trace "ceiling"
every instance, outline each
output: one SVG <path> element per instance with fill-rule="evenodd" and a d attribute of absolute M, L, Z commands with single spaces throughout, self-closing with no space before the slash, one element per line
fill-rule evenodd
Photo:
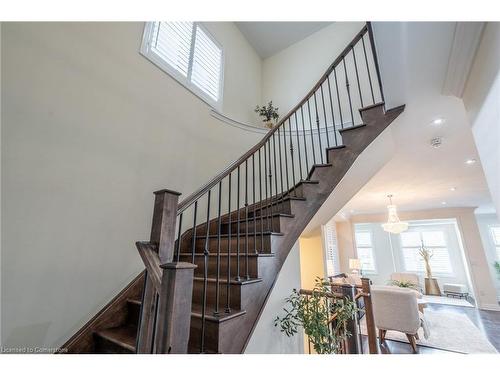
<path fill-rule="evenodd" d="M 322 28 L 331 24 L 331 22 L 235 22 L 236 25 L 259 55 L 263 59 L 267 58 L 314 33 Z"/>
<path fill-rule="evenodd" d="M 418 210 L 445 207 L 478 207 L 480 212 L 492 212 L 493 207 L 462 99 L 441 94 L 447 69 L 455 28 L 455 23 L 379 23 L 374 26 L 388 109 L 397 104 L 406 104 L 405 112 L 391 128 L 396 148 L 392 157 L 358 192 L 339 212 L 336 217 L 342 219 L 357 214 L 386 212 L 387 194 L 394 194 L 393 200 L 400 211 Z M 436 149 L 430 145 L 431 138 L 442 137 L 442 146 Z M 437 118 L 444 118 L 444 123 L 440 125 L 431 124 Z M 468 159 L 475 159 L 476 163 L 470 165 L 464 162 Z"/>

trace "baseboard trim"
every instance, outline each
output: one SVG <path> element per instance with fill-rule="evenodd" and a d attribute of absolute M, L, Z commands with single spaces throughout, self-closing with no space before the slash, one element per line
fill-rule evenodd
<path fill-rule="evenodd" d="M 500 311 L 500 305 L 496 304 L 483 304 L 479 306 L 479 309 L 483 310 L 496 311 Z"/>

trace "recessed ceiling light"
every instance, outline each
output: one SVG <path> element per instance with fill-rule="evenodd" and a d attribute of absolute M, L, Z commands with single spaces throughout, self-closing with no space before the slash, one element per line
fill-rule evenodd
<path fill-rule="evenodd" d="M 432 123 L 434 125 L 441 125 L 445 122 L 444 118 L 437 118 L 433 120 Z"/>
<path fill-rule="evenodd" d="M 431 139 L 430 143 L 432 147 L 437 148 L 441 147 L 442 143 L 443 142 L 442 137 L 436 137 L 432 139 Z"/>
<path fill-rule="evenodd" d="M 448 203 L 444 201 L 441 202 L 442 205 L 446 205 Z"/>
<path fill-rule="evenodd" d="M 467 159 L 465 162 L 466 164 L 471 165 L 475 163 L 476 163 L 476 159 L 470 158 L 472 159 Z"/>
<path fill-rule="evenodd" d="M 351 215 L 353 213 L 355 213 L 355 211 L 356 210 L 352 209 L 350 211 Z"/>
<path fill-rule="evenodd" d="M 456 191 L 457 188 L 456 187 L 452 187 L 451 186 L 450 191 Z"/>

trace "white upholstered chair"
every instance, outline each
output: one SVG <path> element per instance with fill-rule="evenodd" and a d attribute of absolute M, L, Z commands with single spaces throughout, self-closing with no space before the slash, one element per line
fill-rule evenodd
<path fill-rule="evenodd" d="M 375 324 L 379 331 L 380 342 L 384 342 L 386 331 L 391 330 L 405 333 L 411 345 L 414 352 L 416 352 L 416 339 L 418 339 L 418 329 L 423 326 L 426 338 L 428 333 L 423 314 L 418 311 L 417 294 L 415 291 L 410 289 L 391 286 L 373 286 L 371 290 L 373 306 Z"/>

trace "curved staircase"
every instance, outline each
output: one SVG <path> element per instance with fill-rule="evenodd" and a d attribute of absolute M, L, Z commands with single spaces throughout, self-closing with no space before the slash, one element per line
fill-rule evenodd
<path fill-rule="evenodd" d="M 157 191 L 151 241 L 136 243 L 147 272 L 140 275 L 84 327 L 63 346 L 70 352 L 119 353 L 167 353 L 171 352 L 210 353 L 242 353 L 259 318 L 285 259 L 304 229 L 352 165 L 360 153 L 403 112 L 404 106 L 385 110 L 372 32 L 368 23 L 339 56 L 312 90 L 263 140 L 201 189 L 177 205 L 178 194 L 167 190 Z M 366 71 L 361 72 L 362 63 Z"/>

